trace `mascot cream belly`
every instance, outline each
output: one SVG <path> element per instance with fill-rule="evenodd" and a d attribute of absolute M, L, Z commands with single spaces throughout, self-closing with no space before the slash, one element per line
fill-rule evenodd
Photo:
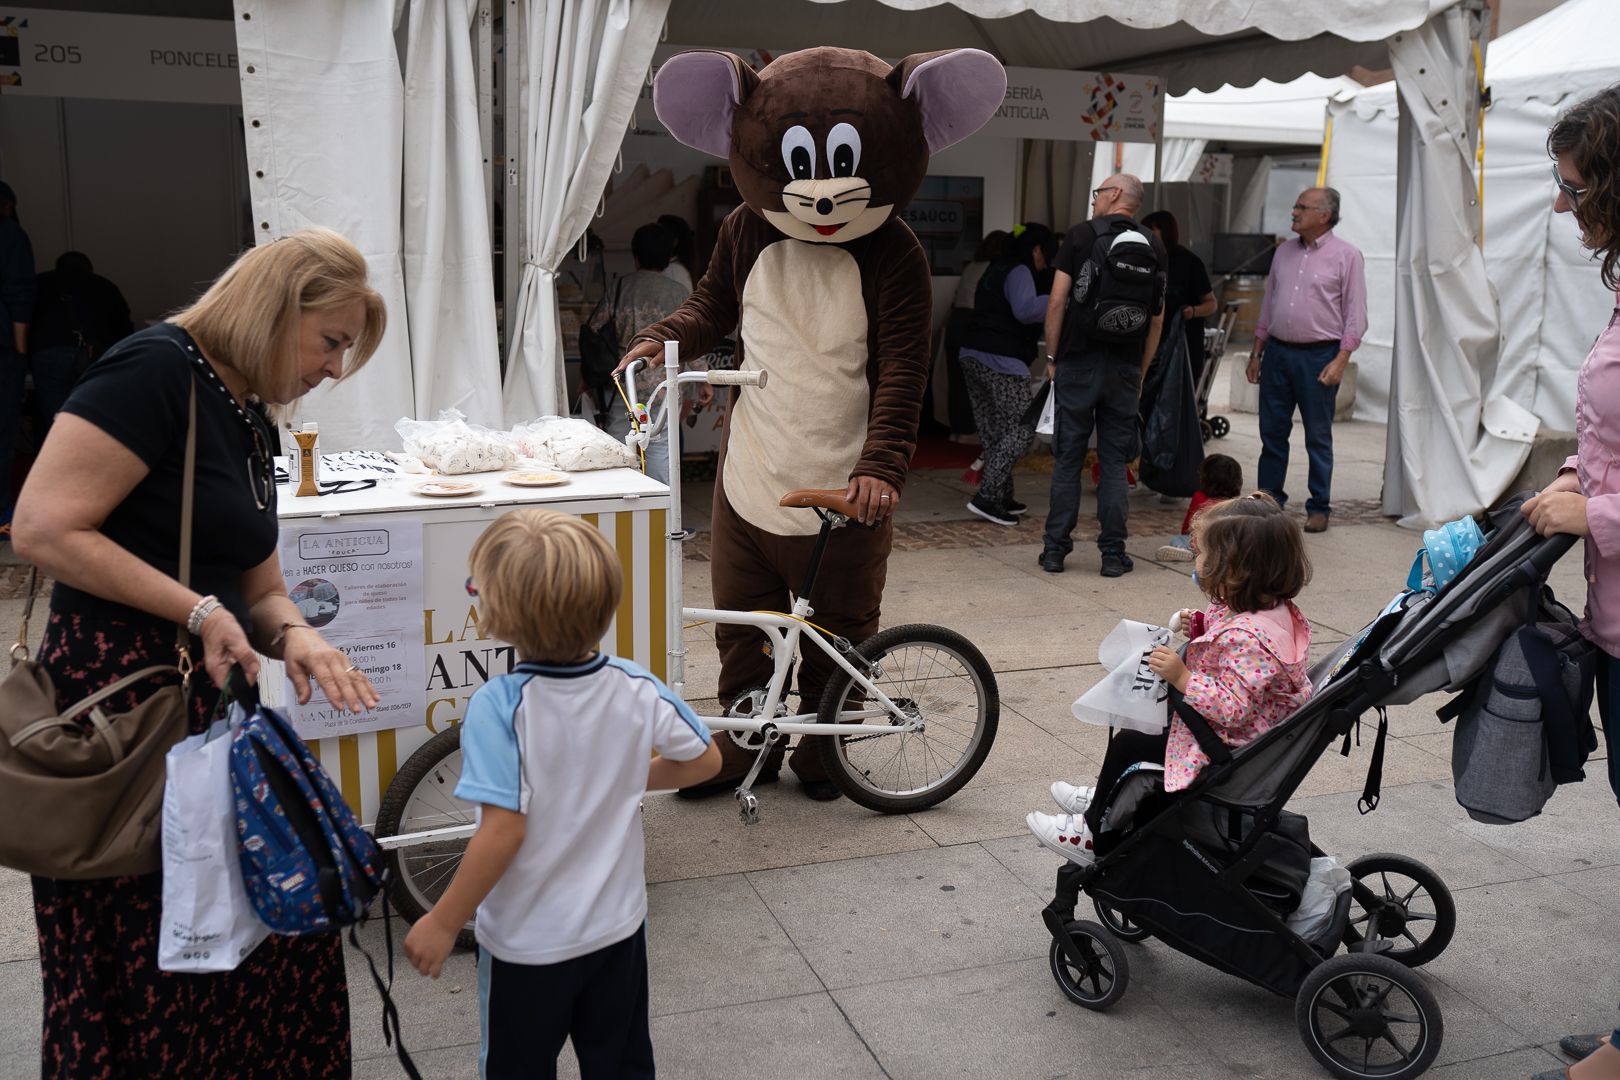
<path fill-rule="evenodd" d="M 654 82 L 654 104 L 660 119 L 680 142 L 727 159 L 744 202 L 723 221 L 706 273 L 681 309 L 638 335 L 632 353 L 651 356 L 663 340 L 678 339 L 683 356 L 700 356 L 735 329 L 739 367 L 769 371 L 768 388 L 737 390 L 722 443 L 713 510 L 712 577 L 716 608 L 786 610 L 808 564 L 820 521 L 812 511 L 780 508 L 782 494 L 802 488 L 840 488 L 877 526 L 842 530 L 829 546 L 811 600 L 817 624 L 856 643 L 877 632 L 893 520 L 912 456 L 930 356 L 932 294 L 929 267 L 915 235 L 894 215 L 916 194 L 930 154 L 978 130 L 1004 99 L 1005 73 L 989 54 L 968 49 L 910 56 L 893 67 L 865 52 L 821 47 L 781 57 L 758 72 L 732 54 L 704 51 L 680 54 L 663 63 Z M 716 626 L 722 704 L 767 683 L 773 666 L 750 627 Z M 819 651 L 807 651 L 798 677 L 802 709 L 814 710 L 831 667 Z M 836 797 L 813 753 L 797 749 L 789 763 L 812 798 Z M 728 764 L 718 780 L 686 794 L 729 791 L 748 766 L 749 757 L 722 738 Z"/>

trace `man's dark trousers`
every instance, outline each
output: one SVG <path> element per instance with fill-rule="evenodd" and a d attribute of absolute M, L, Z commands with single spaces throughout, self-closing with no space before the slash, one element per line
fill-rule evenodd
<path fill-rule="evenodd" d="M 1262 359 L 1259 389 L 1259 429 L 1263 444 L 1258 471 L 1258 486 L 1273 495 L 1280 504 L 1287 504 L 1285 488 L 1294 411 L 1297 405 L 1303 424 L 1309 465 L 1307 513 L 1329 515 L 1333 462 L 1332 427 L 1338 386 L 1325 386 L 1318 381 L 1321 373 L 1339 351 L 1336 342 L 1295 348 L 1270 338 L 1266 343 Z"/>
<path fill-rule="evenodd" d="M 1103 554 L 1123 553 L 1127 532 L 1127 462 L 1135 455 L 1141 379 L 1140 359 L 1092 352 L 1059 360 L 1052 391 L 1055 396 L 1053 446 L 1055 459 L 1043 555 L 1067 556 L 1074 546 L 1070 535 L 1078 520 L 1081 480 L 1091 432 L 1097 430 L 1100 477 L 1098 494 L 1099 548 Z"/>

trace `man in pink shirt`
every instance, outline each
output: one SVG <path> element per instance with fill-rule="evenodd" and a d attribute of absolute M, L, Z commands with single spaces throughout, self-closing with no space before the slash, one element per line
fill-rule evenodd
<path fill-rule="evenodd" d="M 1332 427 L 1337 391 L 1352 352 L 1358 347 L 1366 327 L 1366 292 L 1363 256 L 1357 248 L 1334 235 L 1332 230 L 1339 220 L 1340 197 L 1336 189 L 1323 187 L 1303 191 L 1292 208 L 1292 230 L 1299 238 L 1279 244 L 1273 257 L 1247 371 L 1249 382 L 1260 385 L 1259 426 L 1262 442 L 1257 483 L 1281 504 L 1286 504 L 1285 482 L 1295 408 L 1301 413 L 1309 464 L 1306 532 L 1320 533 L 1328 527 L 1333 460 Z"/>

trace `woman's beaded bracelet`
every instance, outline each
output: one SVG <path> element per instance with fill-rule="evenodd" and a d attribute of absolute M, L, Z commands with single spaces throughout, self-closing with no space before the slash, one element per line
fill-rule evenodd
<path fill-rule="evenodd" d="M 289 622 L 282 623 L 277 634 L 270 643 L 271 648 L 280 646 L 286 638 L 288 631 L 294 628 L 301 628 L 314 630 L 316 628 L 306 623 Z"/>
<path fill-rule="evenodd" d="M 210 594 L 201 598 L 193 608 L 188 616 L 186 626 L 189 633 L 195 636 L 200 634 L 204 621 L 215 611 L 222 607 L 221 603 L 216 596 Z"/>

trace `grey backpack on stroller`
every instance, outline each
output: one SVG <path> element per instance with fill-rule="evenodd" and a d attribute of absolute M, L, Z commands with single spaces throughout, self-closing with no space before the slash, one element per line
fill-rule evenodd
<path fill-rule="evenodd" d="M 1535 617 L 1506 639 L 1475 683 L 1440 711 L 1441 720 L 1456 718 L 1452 762 L 1457 800 L 1474 820 L 1494 824 L 1511 824 L 1537 815 L 1559 784 L 1584 780 L 1583 764 L 1598 744 L 1590 717 L 1596 650 L 1579 632 L 1574 615 L 1550 596 L 1544 598 Z"/>

